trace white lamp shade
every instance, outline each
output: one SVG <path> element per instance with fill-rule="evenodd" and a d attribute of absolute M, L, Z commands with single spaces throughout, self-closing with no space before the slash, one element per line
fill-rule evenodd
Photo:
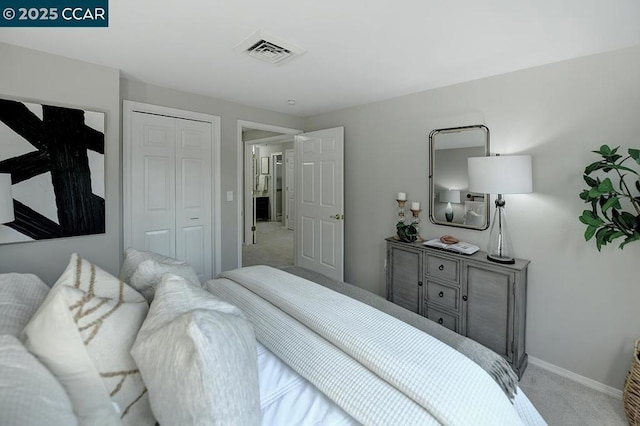
<path fill-rule="evenodd" d="M 443 203 L 460 203 L 460 191 L 456 190 L 442 190 L 440 191 L 439 192 L 439 201 Z"/>
<path fill-rule="evenodd" d="M 0 174 L 0 223 L 7 223 L 11 222 L 15 220 L 14 211 L 13 200 L 11 186 L 11 174 Z"/>
<path fill-rule="evenodd" d="M 518 155 L 514 156 L 500 156 L 474 157 L 468 158 L 469 191 L 479 193 L 502 194 L 520 194 L 532 192 L 532 175 L 531 156 L 525 155 Z"/>

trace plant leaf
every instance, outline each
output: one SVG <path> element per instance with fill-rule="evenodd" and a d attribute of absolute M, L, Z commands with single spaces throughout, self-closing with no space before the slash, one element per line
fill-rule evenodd
<path fill-rule="evenodd" d="M 620 217 L 621 219 L 625 224 L 627 228 L 633 230 L 634 228 L 635 221 L 635 217 L 633 214 L 626 212 L 621 212 Z"/>
<path fill-rule="evenodd" d="M 629 148 L 628 152 L 630 156 L 630 157 L 636 161 L 636 163 L 640 165 L 640 150 L 638 149 Z"/>
<path fill-rule="evenodd" d="M 579 195 L 580 199 L 584 200 L 586 202 L 590 201 L 589 200 L 589 190 L 583 190 Z"/>
<path fill-rule="evenodd" d="M 599 227 L 600 225 L 604 224 L 604 221 L 591 211 L 589 210 L 584 210 L 582 214 L 579 218 L 580 221 L 585 224 L 591 226 Z"/>
<path fill-rule="evenodd" d="M 589 187 L 594 187 L 598 185 L 598 181 L 586 175 L 583 175 L 583 178 Z"/>
<path fill-rule="evenodd" d="M 598 228 L 594 226 L 587 226 L 587 228 L 585 231 L 584 235 L 585 241 L 589 241 L 594 235 Z"/>
<path fill-rule="evenodd" d="M 603 212 L 605 212 L 611 208 L 615 206 L 618 210 L 622 208 L 620 204 L 620 202 L 617 196 L 611 196 L 604 204 L 601 208 Z"/>
<path fill-rule="evenodd" d="M 637 232 L 632 235 L 633 236 L 629 236 L 620 244 L 619 248 L 623 250 L 624 246 L 631 242 L 638 240 L 640 240 L 640 234 L 637 233 Z"/>
<path fill-rule="evenodd" d="M 613 169 L 618 170 L 625 171 L 633 173 L 637 175 L 639 175 L 640 174 L 636 171 L 630 168 L 625 166 L 612 164 L 613 165 L 608 165 L 601 167 L 604 171 L 608 172 Z"/>
<path fill-rule="evenodd" d="M 607 178 L 599 184 L 597 188 L 600 193 L 608 193 L 615 192 L 615 190 L 611 181 L 610 178 Z"/>
<path fill-rule="evenodd" d="M 602 194 L 602 192 L 600 192 L 598 187 L 591 188 L 588 193 L 588 197 L 592 199 L 596 199 L 597 200 Z"/>
<path fill-rule="evenodd" d="M 620 231 L 617 231 L 613 233 L 609 238 L 610 241 L 614 241 L 613 240 L 626 235 L 625 233 Z"/>
<path fill-rule="evenodd" d="M 601 161 L 597 162 L 595 162 L 587 166 L 584 171 L 584 174 L 587 175 L 597 170 L 607 167 L 607 164 Z"/>
<path fill-rule="evenodd" d="M 610 155 L 612 152 L 611 148 L 608 145 L 604 144 L 600 147 L 599 151 L 594 151 L 594 152 L 602 155 L 603 156 Z M 618 149 L 616 148 L 615 148 L 616 150 Z"/>

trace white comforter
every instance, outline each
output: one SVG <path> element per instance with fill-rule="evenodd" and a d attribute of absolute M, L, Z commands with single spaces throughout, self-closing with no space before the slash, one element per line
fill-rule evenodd
<path fill-rule="evenodd" d="M 476 364 L 441 342 L 369 306 L 290 274 L 269 267 L 253 267 L 229 272 L 225 276 L 233 280 L 224 279 L 207 282 L 209 291 L 241 308 L 254 325 L 257 339 L 358 421 L 367 424 L 517 425 L 541 419 L 522 415 L 511 403 L 496 383 Z"/>
<path fill-rule="evenodd" d="M 329 426 L 355 425 L 359 424 L 336 404 L 262 345 L 258 341 L 258 360 L 260 387 L 260 394 L 263 426 L 300 426 L 304 425 Z M 520 417 L 526 425 L 537 426 L 547 425 L 523 391 L 519 390 L 514 401 L 514 406 Z"/>

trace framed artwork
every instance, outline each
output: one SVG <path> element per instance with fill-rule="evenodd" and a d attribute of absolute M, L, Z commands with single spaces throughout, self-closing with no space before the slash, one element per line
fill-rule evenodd
<path fill-rule="evenodd" d="M 105 229 L 104 132 L 104 113 L 57 106 L 0 99 L 0 173 L 11 173 L 15 221 L 0 226 L 0 244 L 105 233 Z"/>
<path fill-rule="evenodd" d="M 261 166 L 260 171 L 261 169 L 261 174 L 269 174 L 269 157 L 265 156 L 263 157 L 261 157 Z"/>

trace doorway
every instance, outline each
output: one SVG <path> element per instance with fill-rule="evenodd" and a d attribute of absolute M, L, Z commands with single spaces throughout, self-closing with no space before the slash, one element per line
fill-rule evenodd
<path fill-rule="evenodd" d="M 241 149 L 242 169 L 241 189 L 242 199 L 240 203 L 242 228 L 238 267 L 264 264 L 276 267 L 290 266 L 294 264 L 294 230 L 288 226 L 292 200 L 290 199 L 288 189 L 293 187 L 293 178 L 286 173 L 286 152 L 294 150 L 293 136 L 301 131 L 251 122 L 239 121 L 238 125 L 239 143 Z"/>

